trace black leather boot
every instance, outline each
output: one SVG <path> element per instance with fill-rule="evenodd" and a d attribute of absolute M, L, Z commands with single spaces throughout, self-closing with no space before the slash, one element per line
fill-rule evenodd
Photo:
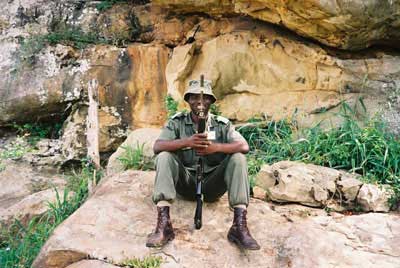
<path fill-rule="evenodd" d="M 174 233 L 170 218 L 169 211 L 169 207 L 167 206 L 163 206 L 165 207 L 157 207 L 158 215 L 157 224 L 155 229 L 154 232 L 149 235 L 146 244 L 147 247 L 161 247 L 165 245 L 168 241 L 173 240 L 175 236 Z"/>
<path fill-rule="evenodd" d="M 247 214 L 247 210 L 242 208 L 234 208 L 234 217 L 233 224 L 229 231 L 227 236 L 228 240 L 236 244 L 240 247 L 244 249 L 251 250 L 259 250 L 260 247 L 256 240 L 252 237 L 248 229 L 246 216 Z"/>

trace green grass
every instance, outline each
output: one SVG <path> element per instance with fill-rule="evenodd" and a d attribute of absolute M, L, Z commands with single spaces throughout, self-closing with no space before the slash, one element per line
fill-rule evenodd
<path fill-rule="evenodd" d="M 342 117 L 343 123 L 338 127 L 325 131 L 320 125 L 310 128 L 299 130 L 295 121 L 286 119 L 278 121 L 266 122 L 256 122 L 252 125 L 243 127 L 239 130 L 249 143 L 252 151 L 248 154 L 250 179 L 256 174 L 263 163 L 272 163 L 284 160 L 300 161 L 338 169 L 342 169 L 360 174 L 368 182 L 391 185 L 395 193 L 391 201 L 392 205 L 399 201 L 400 193 L 400 140 L 389 132 L 380 118 L 367 118 L 359 122 L 353 109 L 343 103 L 341 114 L 337 115 Z"/>
<path fill-rule="evenodd" d="M 160 267 L 162 262 L 162 258 L 158 256 L 148 256 L 141 259 L 135 258 L 126 260 L 119 264 L 118 265 L 120 266 L 134 268 L 158 268 Z"/>
<path fill-rule="evenodd" d="M 17 220 L 7 228 L 3 226 L 0 235 L 0 267 L 5 268 L 25 267 L 29 268 L 36 257 L 40 250 L 55 228 L 83 204 L 87 197 L 88 193 L 88 179 L 93 177 L 93 167 L 84 163 L 81 173 L 71 176 L 71 180 L 75 183 L 70 183 L 65 190 L 62 197 L 56 192 L 57 197 L 55 203 L 49 203 L 49 209 L 44 215 L 36 217 L 30 220 L 26 226 Z M 69 193 L 74 192 L 74 194 Z"/>
<path fill-rule="evenodd" d="M 132 169 L 139 170 L 149 170 L 154 169 L 154 164 L 153 159 L 145 156 L 144 153 L 144 144 L 141 144 L 137 143 L 135 148 L 131 147 L 133 146 L 129 146 L 121 147 L 125 150 L 123 155 L 118 158 L 117 159 L 121 162 L 124 167 L 124 170 Z"/>

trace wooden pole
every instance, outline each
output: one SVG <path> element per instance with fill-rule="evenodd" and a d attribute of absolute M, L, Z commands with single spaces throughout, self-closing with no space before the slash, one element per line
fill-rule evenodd
<path fill-rule="evenodd" d="M 88 94 L 89 102 L 87 122 L 87 154 L 88 158 L 93 164 L 95 168 L 93 180 L 88 180 L 89 197 L 92 194 L 96 185 L 96 171 L 100 169 L 99 141 L 99 129 L 98 106 L 99 106 L 98 101 L 98 81 L 94 79 L 88 82 Z"/>

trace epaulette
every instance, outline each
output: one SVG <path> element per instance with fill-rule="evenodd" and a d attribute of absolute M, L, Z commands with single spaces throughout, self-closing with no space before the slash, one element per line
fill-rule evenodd
<path fill-rule="evenodd" d="M 178 112 L 174 114 L 171 118 L 172 119 L 178 118 L 186 115 L 185 114 L 184 112 Z"/>
<path fill-rule="evenodd" d="M 215 119 L 219 122 L 223 122 L 221 123 L 228 124 L 229 123 L 229 119 L 226 118 L 221 116 L 216 116 L 216 118 Z"/>

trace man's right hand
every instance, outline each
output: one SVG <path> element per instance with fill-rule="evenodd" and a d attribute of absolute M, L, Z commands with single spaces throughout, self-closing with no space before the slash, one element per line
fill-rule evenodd
<path fill-rule="evenodd" d="M 208 139 L 207 141 L 207 133 L 198 133 L 191 136 L 191 137 L 187 139 L 187 147 L 190 147 L 194 149 L 204 149 L 208 147 L 211 143 Z"/>

